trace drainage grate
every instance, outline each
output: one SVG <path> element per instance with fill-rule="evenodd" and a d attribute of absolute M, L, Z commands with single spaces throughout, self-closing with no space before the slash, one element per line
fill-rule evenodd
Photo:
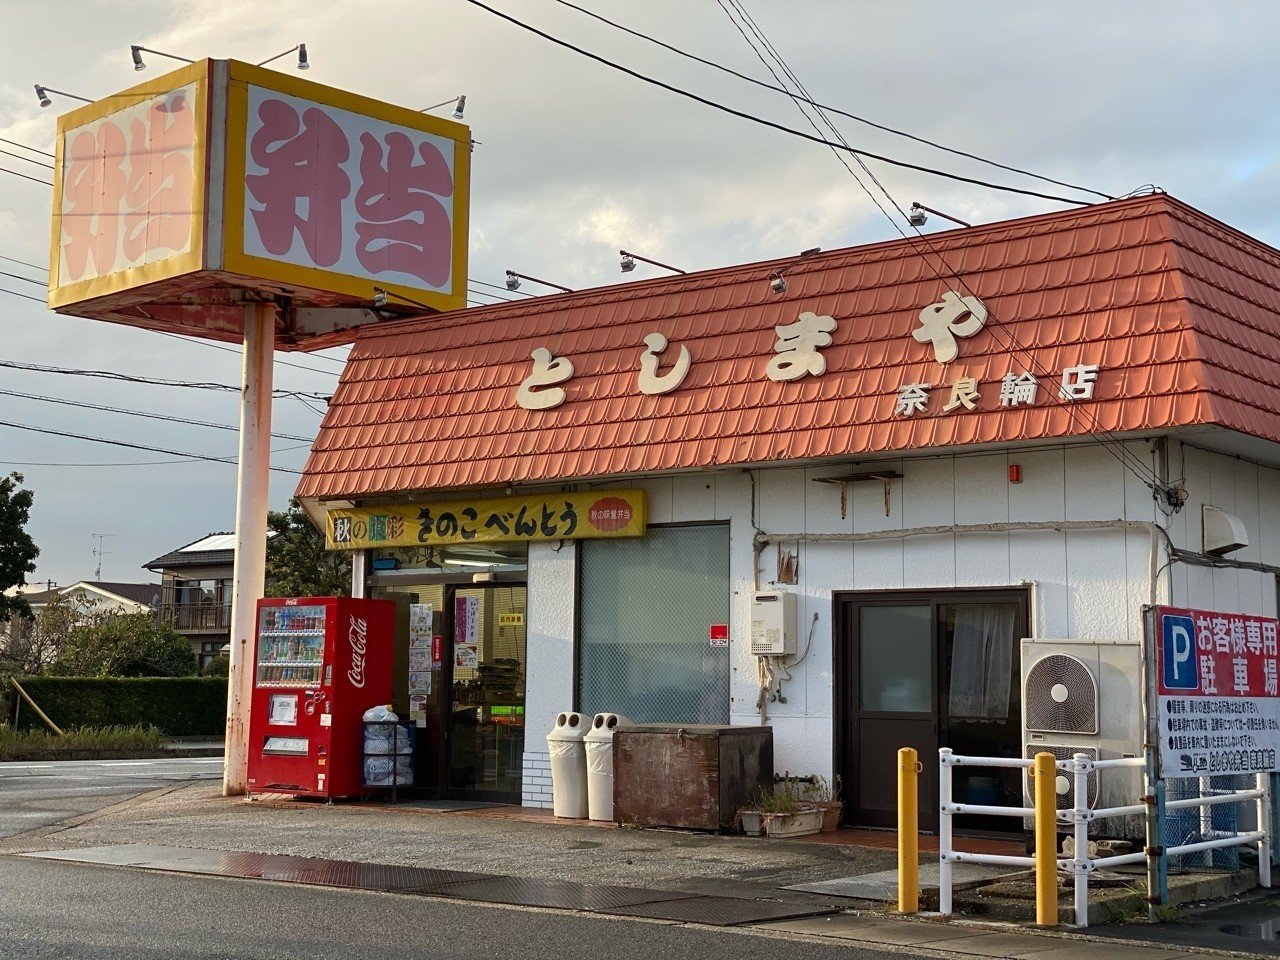
<path fill-rule="evenodd" d="M 699 896 L 681 900 L 639 904 L 600 911 L 612 915 L 650 918 L 720 926 L 731 926 L 802 917 L 816 916 L 838 912 L 841 908 L 830 905 L 819 906 L 775 901 L 753 900 L 714 896 Z"/>

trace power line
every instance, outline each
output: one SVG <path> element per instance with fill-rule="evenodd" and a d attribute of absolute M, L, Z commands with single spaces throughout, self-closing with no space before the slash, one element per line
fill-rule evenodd
<path fill-rule="evenodd" d="M 477 284 L 498 290 L 502 290 L 513 293 L 521 297 L 526 297 L 533 298 L 535 294 L 520 290 L 512 291 L 505 287 L 474 278 L 468 278 L 470 283 Z"/>
<path fill-rule="evenodd" d="M 4 389 L 0 389 L 0 395 L 8 396 L 100 411 L 120 414 L 235 432 L 239 431 L 238 426 L 214 422 L 186 418 L 127 408 L 122 408 L 86 402 L 26 393 Z M 271 436 L 278 439 L 311 442 L 312 438 L 298 435 L 272 432 Z"/>
<path fill-rule="evenodd" d="M 0 271 L 0 275 L 9 277 L 43 287 L 47 285 L 45 281 L 42 281 L 1 270 Z"/>
<path fill-rule="evenodd" d="M 186 462 L 200 462 L 195 458 L 181 458 L 162 461 L 105 462 L 47 462 L 4 460 L 0 460 L 0 464 L 7 466 L 75 467 L 109 467 L 122 466 L 126 467 L 158 465 L 168 465 Z"/>
<path fill-rule="evenodd" d="M 813 107 L 836 114 L 877 129 L 962 157 L 1059 186 L 1092 194 L 1110 200 L 1116 198 L 1102 192 L 1035 173 L 1031 171 L 1008 165 L 873 121 L 838 108 L 821 104 L 802 95 L 801 100 Z M 635 30 L 567 0 L 554 1 L 630 35 L 654 44 L 678 55 L 731 75 L 759 87 L 784 94 L 796 100 L 795 94 L 781 86 L 776 86 L 679 48 L 639 31 Z"/>
<path fill-rule="evenodd" d="M 191 343 L 233 353 L 237 355 L 242 355 L 242 351 L 233 347 L 203 339 L 176 334 L 164 331 L 153 331 L 172 338 Z M 332 376 L 334 371 L 324 370 L 275 358 L 273 362 L 274 364 L 322 374 Z M 318 357 L 320 359 L 331 362 L 344 363 L 336 358 Z"/>
<path fill-rule="evenodd" d="M 1079 425 L 1139 480 L 1155 492 L 1162 491 L 1165 486 L 1156 472 L 1128 449 L 1111 431 L 1103 430 L 1095 415 L 1085 410 L 1080 411 L 1092 421 L 1094 429 L 1077 419 L 1073 410 L 1076 403 L 1074 399 L 1057 395 L 1050 390 L 1050 395 L 1063 406 L 1071 420 Z M 971 296 L 977 296 L 964 279 L 930 243 L 923 233 L 910 221 L 902 207 L 860 158 L 859 164 L 907 223 L 912 226 L 918 238 L 932 255 L 938 259 L 957 283 Z M 807 94 L 803 84 L 768 40 L 739 0 L 728 0 L 797 87 Z M 1049 376 L 1048 371 L 1028 348 L 1021 344 L 1011 333 L 994 324 L 989 327 L 993 335 L 1008 351 L 1023 353 L 1043 376 Z M 890 221 L 895 230 L 914 247 L 915 239 L 910 238 L 877 201 L 876 204 Z M 843 137 L 819 107 L 817 111 L 833 134 L 843 141 Z M 945 278 L 930 262 L 928 256 L 922 256 L 922 260 L 940 281 Z M 743 33 L 748 43 L 755 50 L 755 44 Z M 1108 444 L 1108 440 L 1119 449 L 1119 453 Z M 1102 433 L 1102 437 L 1095 436 L 1095 431 Z M 991 319 L 998 320 L 989 310 Z"/>
<path fill-rule="evenodd" d="M 1075 205 L 1086 206 L 1088 202 L 990 182 L 904 161 L 852 147 L 846 143 L 840 143 L 747 113 L 636 71 L 556 37 L 518 19 L 495 9 L 478 0 L 465 1 L 542 38 L 630 76 L 733 116 L 795 136 L 846 151 L 852 154 L 923 173 L 990 189 Z"/>
<path fill-rule="evenodd" d="M 39 178 L 32 176 L 4 167 L 0 167 L 0 172 L 8 173 L 18 177 L 52 187 L 53 183 L 49 181 L 45 181 Z"/>
<path fill-rule="evenodd" d="M 19 142 L 0 137 L 0 141 L 10 145 L 19 147 L 28 151 L 46 156 L 51 158 L 55 158 L 55 154 L 51 152 L 36 148 L 30 146 Z"/>
<path fill-rule="evenodd" d="M 4 288 L 0 288 L 0 293 L 4 293 L 39 303 L 47 307 L 47 300 Z"/>
<path fill-rule="evenodd" d="M 0 154 L 4 155 L 37 165 L 44 168 L 52 171 L 54 169 L 53 165 L 44 162 L 39 160 L 21 155 L 8 150 L 0 149 Z"/>
<path fill-rule="evenodd" d="M 15 263 L 48 273 L 48 268 L 46 267 L 10 257 L 0 255 L 0 260 L 3 260 Z"/>
<path fill-rule="evenodd" d="M 143 377 L 110 371 L 67 368 L 11 361 L 0 360 L 0 366 L 18 370 L 106 379 L 135 383 L 220 391 L 239 392 L 241 387 L 215 382 L 202 382 Z M 330 396 L 314 392 L 274 390 L 272 396 L 279 397 L 307 398 L 312 400 L 328 402 Z"/>
<path fill-rule="evenodd" d="M 196 459 L 235 465 L 239 462 L 234 457 L 221 457 L 171 450 L 164 448 L 72 433 L 5 421 L 0 421 L 0 426 L 39 433 L 152 452 L 190 459 Z M 302 471 L 273 466 L 269 468 L 274 471 L 300 475 Z"/>

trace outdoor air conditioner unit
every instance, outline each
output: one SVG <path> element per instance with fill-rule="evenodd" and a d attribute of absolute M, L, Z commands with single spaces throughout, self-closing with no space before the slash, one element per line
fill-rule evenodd
<path fill-rule="evenodd" d="M 1023 639 L 1021 646 L 1022 706 L 1022 740 L 1026 759 L 1045 751 L 1060 759 L 1069 759 L 1077 752 L 1096 760 L 1142 756 L 1141 648 L 1136 644 L 1107 641 L 1056 639 Z M 1136 804 L 1143 791 L 1140 768 L 1117 768 L 1096 772 L 1089 777 L 1088 802 L 1090 809 Z M 1141 816 L 1101 820 L 1091 832 L 1097 836 L 1141 838 L 1144 830 Z M 1074 783 L 1071 774 L 1062 771 L 1057 778 L 1058 809 L 1069 809 L 1074 803 Z M 1028 806 L 1033 802 L 1030 777 L 1024 783 Z"/>

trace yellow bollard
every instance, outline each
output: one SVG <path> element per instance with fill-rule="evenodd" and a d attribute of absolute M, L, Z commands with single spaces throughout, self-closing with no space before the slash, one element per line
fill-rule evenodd
<path fill-rule="evenodd" d="M 1036 898 L 1037 905 L 1036 924 L 1043 926 L 1056 926 L 1058 922 L 1057 858 L 1056 841 L 1056 757 L 1048 752 L 1041 752 L 1034 757 L 1034 803 Z"/>
<path fill-rule="evenodd" d="M 915 748 L 905 747 L 898 750 L 898 868 L 899 912 L 906 914 L 919 912 L 918 857 L 918 756 Z"/>

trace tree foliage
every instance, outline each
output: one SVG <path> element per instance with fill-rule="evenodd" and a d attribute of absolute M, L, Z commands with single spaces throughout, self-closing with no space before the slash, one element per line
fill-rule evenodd
<path fill-rule="evenodd" d="M 272 597 L 345 596 L 350 593 L 351 573 L 351 559 L 345 552 L 325 550 L 325 536 L 313 525 L 297 500 L 292 499 L 287 511 L 268 513 L 268 529 L 273 535 L 268 538 L 266 550 L 266 575 L 265 596 Z"/>
<path fill-rule="evenodd" d="M 7 631 L 0 635 L 0 671 L 29 675 L 39 675 L 58 659 L 77 625 L 95 622 L 102 615 L 95 612 L 93 605 L 77 604 L 62 595 L 54 595 L 44 606 L 29 617 L 14 616 L 9 622 Z"/>
<path fill-rule="evenodd" d="M 8 590 L 26 585 L 26 576 L 35 570 L 35 559 L 39 554 L 39 550 L 25 529 L 34 497 L 32 491 L 19 488 L 25 479 L 22 474 L 15 472 L 0 478 L 0 622 L 16 616 L 29 617 L 30 608 L 25 598 L 20 595 L 6 596 Z"/>
<path fill-rule="evenodd" d="M 135 613 L 109 613 L 90 623 L 75 627 L 49 672 L 66 676 L 97 677 L 170 677 L 193 676 L 198 673 L 196 656 L 189 642 L 168 623 L 158 623 L 151 612 Z"/>

